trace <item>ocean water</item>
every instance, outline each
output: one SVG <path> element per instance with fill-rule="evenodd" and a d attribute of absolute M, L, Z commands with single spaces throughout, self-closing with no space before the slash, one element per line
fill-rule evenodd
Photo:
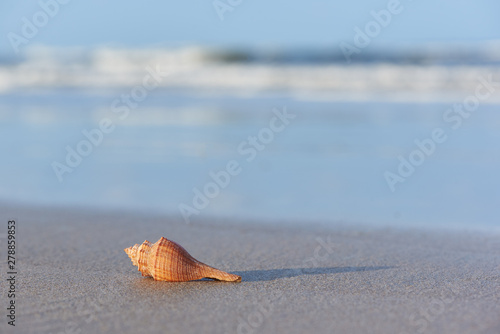
<path fill-rule="evenodd" d="M 316 222 L 331 224 L 498 230 L 500 213 L 500 151 L 499 68 L 495 61 L 483 64 L 473 60 L 461 65 L 432 62 L 426 65 L 403 62 L 372 62 L 347 65 L 336 62 L 292 61 L 285 57 L 277 63 L 256 59 L 214 61 L 198 50 L 152 52 L 115 50 L 99 50 L 84 56 L 75 51 L 63 53 L 44 48 L 16 63 L 9 62 L 0 66 L 0 153 L 0 201 L 25 204 L 134 210 L 178 216 L 187 223 L 215 217 L 233 218 L 239 221 L 259 221 L 284 224 Z M 453 105 L 462 106 L 462 113 L 453 112 Z"/>

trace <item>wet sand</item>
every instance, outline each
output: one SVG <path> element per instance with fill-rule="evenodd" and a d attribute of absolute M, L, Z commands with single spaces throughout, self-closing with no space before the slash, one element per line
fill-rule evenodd
<path fill-rule="evenodd" d="M 500 236 L 496 234 L 421 230 L 363 229 L 358 227 L 272 226 L 226 221 L 198 221 L 190 225 L 169 217 L 100 211 L 0 206 L 2 233 L 6 233 L 6 219 L 15 218 L 17 222 L 17 237 L 16 328 L 7 325 L 6 315 L 1 317 L 0 333 L 309 333 L 500 333 Z M 145 240 L 156 241 L 162 236 L 178 242 L 196 258 L 210 265 L 242 276 L 242 283 L 230 283 L 207 280 L 178 283 L 157 282 L 141 275 L 122 249 Z M 2 295 L 1 308 L 5 314 L 7 281 L 3 278 L 0 282 Z M 6 258 L 6 245 L 4 237 L 0 242 L 0 255 Z M 2 277 L 6 276 L 7 267 L 3 264 Z"/>

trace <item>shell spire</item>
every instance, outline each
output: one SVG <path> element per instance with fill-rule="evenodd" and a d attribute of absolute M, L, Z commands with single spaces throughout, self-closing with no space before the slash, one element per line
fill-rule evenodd
<path fill-rule="evenodd" d="M 140 245 L 137 244 L 131 247 L 124 249 L 132 261 L 133 265 L 137 266 L 143 276 L 152 277 L 156 280 L 162 281 L 179 282 L 195 280 L 207 278 L 224 281 L 241 282 L 241 277 L 237 275 L 225 272 L 207 265 L 195 259 L 180 245 L 163 237 L 153 244 L 146 240 Z"/>

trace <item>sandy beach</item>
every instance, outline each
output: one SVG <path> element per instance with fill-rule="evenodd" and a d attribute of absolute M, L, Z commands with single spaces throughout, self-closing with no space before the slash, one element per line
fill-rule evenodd
<path fill-rule="evenodd" d="M 10 207 L 2 206 L 2 220 L 15 218 L 17 223 L 17 261 L 18 268 L 15 329 L 7 324 L 5 314 L 0 326 L 2 333 L 163 333 L 477 333 L 500 333 L 500 245 L 498 236 L 478 233 L 384 229 L 336 228 L 297 226 L 289 228 L 220 221 L 186 224 L 167 217 L 103 211 Z M 184 246 L 195 258 L 216 267 L 242 276 L 242 283 L 226 283 L 208 280 L 179 283 L 158 282 L 141 276 L 122 249 L 147 239 L 154 242 L 163 235 Z M 1 279 L 2 307 L 5 313 L 7 282 Z M 3 258 L 6 253 L 6 244 L 3 238 L 1 253 Z M 7 272 L 3 266 L 2 277 Z"/>

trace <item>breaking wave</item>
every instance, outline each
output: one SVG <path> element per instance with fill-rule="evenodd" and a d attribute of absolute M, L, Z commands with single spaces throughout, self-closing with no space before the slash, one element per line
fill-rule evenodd
<path fill-rule="evenodd" d="M 19 91 L 70 88 L 100 91 L 140 85 L 149 68 L 169 74 L 158 84 L 161 89 L 180 89 L 214 93 L 218 92 L 247 94 L 278 91 L 326 98 L 336 96 L 359 98 L 365 96 L 401 96 L 417 93 L 421 96 L 473 93 L 480 77 L 492 77 L 500 81 L 500 47 L 475 48 L 471 51 L 461 48 L 451 50 L 435 48 L 423 49 L 417 52 L 363 52 L 349 65 L 339 52 L 290 50 L 272 51 L 222 50 L 195 47 L 176 49 L 139 49 L 97 48 L 91 49 L 39 47 L 30 48 L 20 59 L 0 59 L 0 93 Z"/>

